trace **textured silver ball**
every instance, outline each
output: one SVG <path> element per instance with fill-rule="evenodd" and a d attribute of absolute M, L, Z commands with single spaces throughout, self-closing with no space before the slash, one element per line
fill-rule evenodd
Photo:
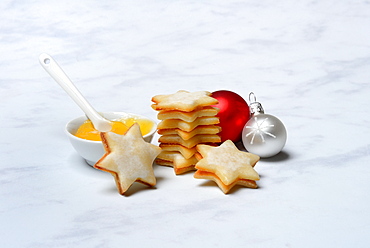
<path fill-rule="evenodd" d="M 244 146 L 248 152 L 258 155 L 262 158 L 266 158 L 271 157 L 277 154 L 282 150 L 285 145 L 287 138 L 287 134 L 286 129 L 284 125 L 279 119 L 274 116 L 267 114 L 257 114 L 252 116 L 250 120 L 245 124 L 242 134 L 242 141 Z"/>

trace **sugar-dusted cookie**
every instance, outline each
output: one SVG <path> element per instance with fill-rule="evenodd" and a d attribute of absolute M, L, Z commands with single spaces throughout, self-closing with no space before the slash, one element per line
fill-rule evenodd
<path fill-rule="evenodd" d="M 156 163 L 160 165 L 170 166 L 174 168 L 175 174 L 178 175 L 188 171 L 194 170 L 194 167 L 198 160 L 194 156 L 188 159 L 186 159 L 178 152 L 174 152 L 162 151 L 158 156 L 156 160 Z"/>
<path fill-rule="evenodd" d="M 186 122 L 179 119 L 168 119 L 161 121 L 158 125 L 158 129 L 169 129 L 178 128 L 186 132 L 190 132 L 196 128 L 196 127 L 206 125 L 214 125 L 219 123 L 219 118 L 217 117 L 200 117 L 195 120 L 196 121 L 190 122 Z"/>
<path fill-rule="evenodd" d="M 187 140 L 183 140 L 179 135 L 171 135 L 161 136 L 158 140 L 159 142 L 169 144 L 178 144 L 183 146 L 189 148 L 195 147 L 198 144 L 213 143 L 217 143 L 221 142 L 221 139 L 219 135 L 205 134 L 199 134 Z"/>
<path fill-rule="evenodd" d="M 182 167 L 186 167 L 191 165 L 195 165 L 198 161 L 195 157 L 195 156 L 190 157 L 192 158 L 187 159 L 182 156 L 181 153 L 174 151 L 162 151 L 157 157 L 157 158 L 177 163 L 177 167 L 181 168 Z"/>
<path fill-rule="evenodd" d="M 173 94 L 163 95 L 157 95 L 152 98 L 153 103 L 152 108 L 156 110 L 176 110 L 180 111 L 189 112 L 203 107 L 217 104 L 218 100 L 212 97 L 211 98 L 211 93 L 206 91 L 190 92 L 183 90 L 181 90 Z"/>
<path fill-rule="evenodd" d="M 127 132 L 123 135 L 116 134 L 112 132 L 101 133 L 102 140 L 106 153 L 94 166 L 96 168 L 111 173 L 115 179 L 117 188 L 120 194 L 124 194 L 131 185 L 135 182 L 139 182 L 153 187 L 156 183 L 152 165 L 155 159 L 161 151 L 161 148 L 152 144 L 145 142 L 141 134 L 139 124 L 136 123 L 130 127 Z"/>
<path fill-rule="evenodd" d="M 159 146 L 162 150 L 162 152 L 165 151 L 169 151 L 174 152 L 172 151 L 180 152 L 185 159 L 188 159 L 195 155 L 197 153 L 198 153 L 195 147 L 189 148 L 183 146 L 178 144 L 168 144 L 163 143 L 159 144 Z"/>
<path fill-rule="evenodd" d="M 200 179 L 206 179 L 211 180 L 216 182 L 216 183 L 221 189 L 225 194 L 229 192 L 235 185 L 238 185 L 250 188 L 256 188 L 258 187 L 255 181 L 246 179 L 239 179 L 228 185 L 224 184 L 220 179 L 218 176 L 213 173 L 199 170 L 198 170 L 194 173 L 194 177 Z"/>
<path fill-rule="evenodd" d="M 238 184 L 248 187 L 255 188 L 258 186 L 253 181 L 259 180 L 259 175 L 253 168 L 260 158 L 259 156 L 251 153 L 244 152 L 239 150 L 232 141 L 227 140 L 218 147 L 214 147 L 201 144 L 196 147 L 202 157 L 194 167 L 198 170 L 194 175 L 195 178 L 204 179 L 214 180 L 225 194 L 235 185 Z"/>
<path fill-rule="evenodd" d="M 158 134 L 163 135 L 172 135 L 176 134 L 180 136 L 183 140 L 187 140 L 199 134 L 217 134 L 221 131 L 221 127 L 213 125 L 204 125 L 202 126 L 198 126 L 191 131 L 189 132 L 184 131 L 178 128 L 168 129 L 160 129 L 158 130 Z"/>
<path fill-rule="evenodd" d="M 186 122 L 193 122 L 196 118 L 200 117 L 211 116 L 216 116 L 219 111 L 219 109 L 214 107 L 208 106 L 189 112 L 185 112 L 173 110 L 167 111 L 160 111 L 157 116 L 158 120 L 173 119 L 180 119 Z"/>
<path fill-rule="evenodd" d="M 157 158 L 156 161 L 155 159 L 156 164 L 163 166 L 173 167 L 176 175 L 180 175 L 190 171 L 194 171 L 195 170 L 194 165 L 193 165 L 186 167 L 179 168 L 174 165 L 174 162 L 170 161 L 162 160 Z"/>

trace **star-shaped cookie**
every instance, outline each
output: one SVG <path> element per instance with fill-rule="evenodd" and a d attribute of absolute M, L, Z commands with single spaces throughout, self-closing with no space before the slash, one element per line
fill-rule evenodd
<path fill-rule="evenodd" d="M 259 180 L 259 176 L 253 167 L 259 161 L 260 157 L 254 154 L 240 151 L 231 140 L 227 140 L 218 147 L 200 144 L 196 148 L 202 157 L 195 166 L 197 170 L 193 177 L 203 179 L 209 179 L 215 181 L 224 193 L 228 193 L 231 188 L 237 184 L 252 188 L 257 188 L 256 180 Z"/>
<path fill-rule="evenodd" d="M 155 104 L 152 104 L 152 108 L 156 110 L 175 110 L 180 111 L 189 112 L 202 107 L 218 104 L 218 100 L 212 97 L 210 92 L 205 91 L 189 92 L 184 90 L 180 90 L 177 92 L 172 94 L 164 95 L 158 95 L 153 97 L 152 100 Z"/>
<path fill-rule="evenodd" d="M 145 142 L 141 134 L 139 124 L 136 123 L 130 127 L 127 132 L 123 135 L 116 134 L 112 132 L 101 133 L 102 140 L 106 153 L 94 166 L 96 168 L 110 173 L 114 176 L 119 193 L 123 195 L 134 182 L 139 182 L 153 187 L 156 183 L 152 165 L 155 159 L 161 151 L 161 148 L 152 144 Z"/>

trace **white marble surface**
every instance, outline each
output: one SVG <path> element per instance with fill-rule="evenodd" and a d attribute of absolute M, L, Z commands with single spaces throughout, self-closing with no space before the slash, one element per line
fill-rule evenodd
<path fill-rule="evenodd" d="M 370 247 L 370 160 L 370 114 L 368 109 L 370 90 L 370 2 L 366 0 L 280 1 L 74 1 L 19 1 L 6 0 L 0 2 L 0 109 L 1 113 L 0 222 L 0 247 L 293 247 Z M 247 98 L 250 91 L 254 91 L 267 112 L 282 119 L 288 130 L 288 142 L 282 153 L 271 159 L 261 160 L 255 167 L 261 177 L 258 189 L 237 188 L 230 195 L 224 195 L 214 184 L 193 178 L 192 173 L 176 177 L 171 168 L 154 166 L 158 182 L 154 190 L 135 184 L 125 196 L 118 195 L 112 175 L 91 168 L 77 155 L 69 143 L 63 129 L 67 121 L 83 113 L 38 64 L 38 55 L 44 52 L 51 53 L 97 110 L 129 111 L 155 118 L 156 114 L 150 107 L 150 98 L 156 94 L 172 93 L 180 89 L 192 91 L 229 89 Z"/>

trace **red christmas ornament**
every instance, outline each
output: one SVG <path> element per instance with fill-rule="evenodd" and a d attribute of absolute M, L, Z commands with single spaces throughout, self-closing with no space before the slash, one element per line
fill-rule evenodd
<path fill-rule="evenodd" d="M 220 133 L 221 138 L 222 142 L 229 139 L 234 142 L 240 141 L 242 137 L 242 132 L 245 124 L 250 118 L 250 109 L 246 101 L 239 95 L 231 91 L 223 90 L 212 92 L 212 97 L 216 98 L 219 102 L 218 104 L 212 106 L 219 108 L 220 110 L 217 116 L 219 117 L 220 121 L 219 125 L 222 129 Z"/>

